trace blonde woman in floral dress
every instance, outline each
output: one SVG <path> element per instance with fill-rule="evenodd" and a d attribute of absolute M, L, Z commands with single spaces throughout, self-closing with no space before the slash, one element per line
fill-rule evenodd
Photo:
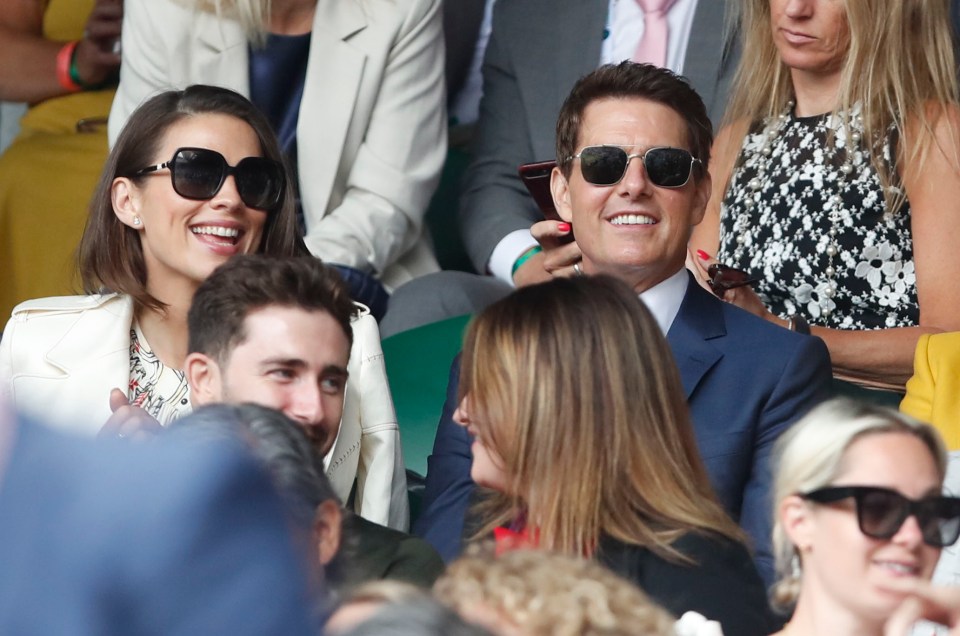
<path fill-rule="evenodd" d="M 725 299 L 789 329 L 810 330 L 828 345 L 836 377 L 867 385 L 901 390 L 912 371 L 913 352 L 920 334 L 960 329 L 959 262 L 952 243 L 960 230 L 960 118 L 947 0 L 748 0 L 739 16 L 745 51 L 724 126 L 716 138 L 711 205 L 691 241 L 692 260 L 703 273 L 715 260 L 747 271 L 760 280 L 755 288 L 741 287 L 725 292 Z"/>

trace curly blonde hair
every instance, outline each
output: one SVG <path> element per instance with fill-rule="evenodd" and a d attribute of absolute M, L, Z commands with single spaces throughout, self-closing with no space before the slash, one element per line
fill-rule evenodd
<path fill-rule="evenodd" d="M 469 619 L 481 610 L 485 616 L 496 616 L 527 636 L 612 636 L 625 635 L 673 636 L 674 619 L 638 588 L 595 562 L 585 559 L 542 550 L 511 550 L 497 556 L 490 545 L 472 545 L 464 556 L 455 561 L 434 585 L 434 594 L 441 601 Z"/>

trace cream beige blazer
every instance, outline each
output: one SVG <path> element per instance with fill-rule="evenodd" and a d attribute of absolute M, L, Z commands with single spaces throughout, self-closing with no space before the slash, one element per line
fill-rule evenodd
<path fill-rule="evenodd" d="M 125 389 L 129 382 L 130 331 L 133 320 L 133 300 L 127 295 L 110 294 L 47 298 L 28 301 L 15 308 L 0 341 L 0 389 L 17 410 L 63 430 L 86 436 L 95 435 L 111 414 L 108 399 L 111 388 Z M 327 473 L 338 496 L 345 502 L 356 478 L 355 512 L 372 521 L 406 531 L 410 520 L 398 426 L 386 374 L 377 324 L 366 308 L 359 304 L 360 312 L 352 323 L 354 341 L 350 356 L 343 414 L 337 440 L 325 460 Z"/>
<path fill-rule="evenodd" d="M 446 118 L 441 0 L 318 0 L 297 130 L 299 184 L 307 231 L 305 240 L 312 253 L 327 262 L 344 264 L 366 271 L 373 270 L 388 288 L 439 269 L 424 228 L 424 215 L 446 157 Z M 143 100 L 161 91 L 200 83 L 224 86 L 249 96 L 248 45 L 239 22 L 190 8 L 196 3 L 168 0 L 126 0 L 123 27 L 121 80 L 110 115 L 109 136 L 112 147 L 125 121 Z"/>

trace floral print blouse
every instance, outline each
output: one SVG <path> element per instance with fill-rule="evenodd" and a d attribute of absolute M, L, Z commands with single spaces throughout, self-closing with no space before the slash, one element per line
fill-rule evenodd
<path fill-rule="evenodd" d="M 169 367 L 163 364 L 150 348 L 140 329 L 139 324 L 135 323 L 131 329 L 130 362 L 130 378 L 128 390 L 128 398 L 131 404 L 139 406 L 165 426 L 178 418 L 191 412 L 192 408 L 189 399 L 189 386 L 183 371 Z"/>
<path fill-rule="evenodd" d="M 863 143 L 856 145 L 849 158 L 854 170 L 843 176 L 840 169 L 849 141 L 833 116 L 796 117 L 791 114 L 771 142 L 769 155 L 763 155 L 764 125 L 760 123 L 745 137 L 736 169 L 721 208 L 719 261 L 744 269 L 760 279 L 756 289 L 768 309 L 783 317 L 798 313 L 812 324 L 842 329 L 872 329 L 918 325 L 919 313 L 913 257 L 909 202 L 905 202 L 895 214 L 887 214 L 881 183 Z M 830 217 L 825 202 L 842 188 L 843 207 L 836 220 L 835 295 L 826 295 Z M 886 161 L 894 154 L 895 135 L 889 135 L 883 150 Z M 740 259 L 734 259 L 738 235 L 744 234 L 744 247 Z M 748 185 L 760 172 L 759 197 Z M 742 228 L 736 218 L 749 209 L 749 221 Z M 836 152 L 829 146 L 829 127 L 835 127 L 833 143 L 840 149 Z M 752 209 L 743 202 L 749 197 L 755 197 Z"/>

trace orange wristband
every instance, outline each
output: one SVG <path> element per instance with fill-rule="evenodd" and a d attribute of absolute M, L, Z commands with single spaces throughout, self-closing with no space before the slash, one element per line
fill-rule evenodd
<path fill-rule="evenodd" d="M 72 61 L 78 41 L 73 41 L 65 44 L 60 50 L 57 55 L 56 62 L 56 71 L 58 81 L 61 87 L 70 92 L 79 92 L 84 89 L 71 78 L 70 70 Z"/>

